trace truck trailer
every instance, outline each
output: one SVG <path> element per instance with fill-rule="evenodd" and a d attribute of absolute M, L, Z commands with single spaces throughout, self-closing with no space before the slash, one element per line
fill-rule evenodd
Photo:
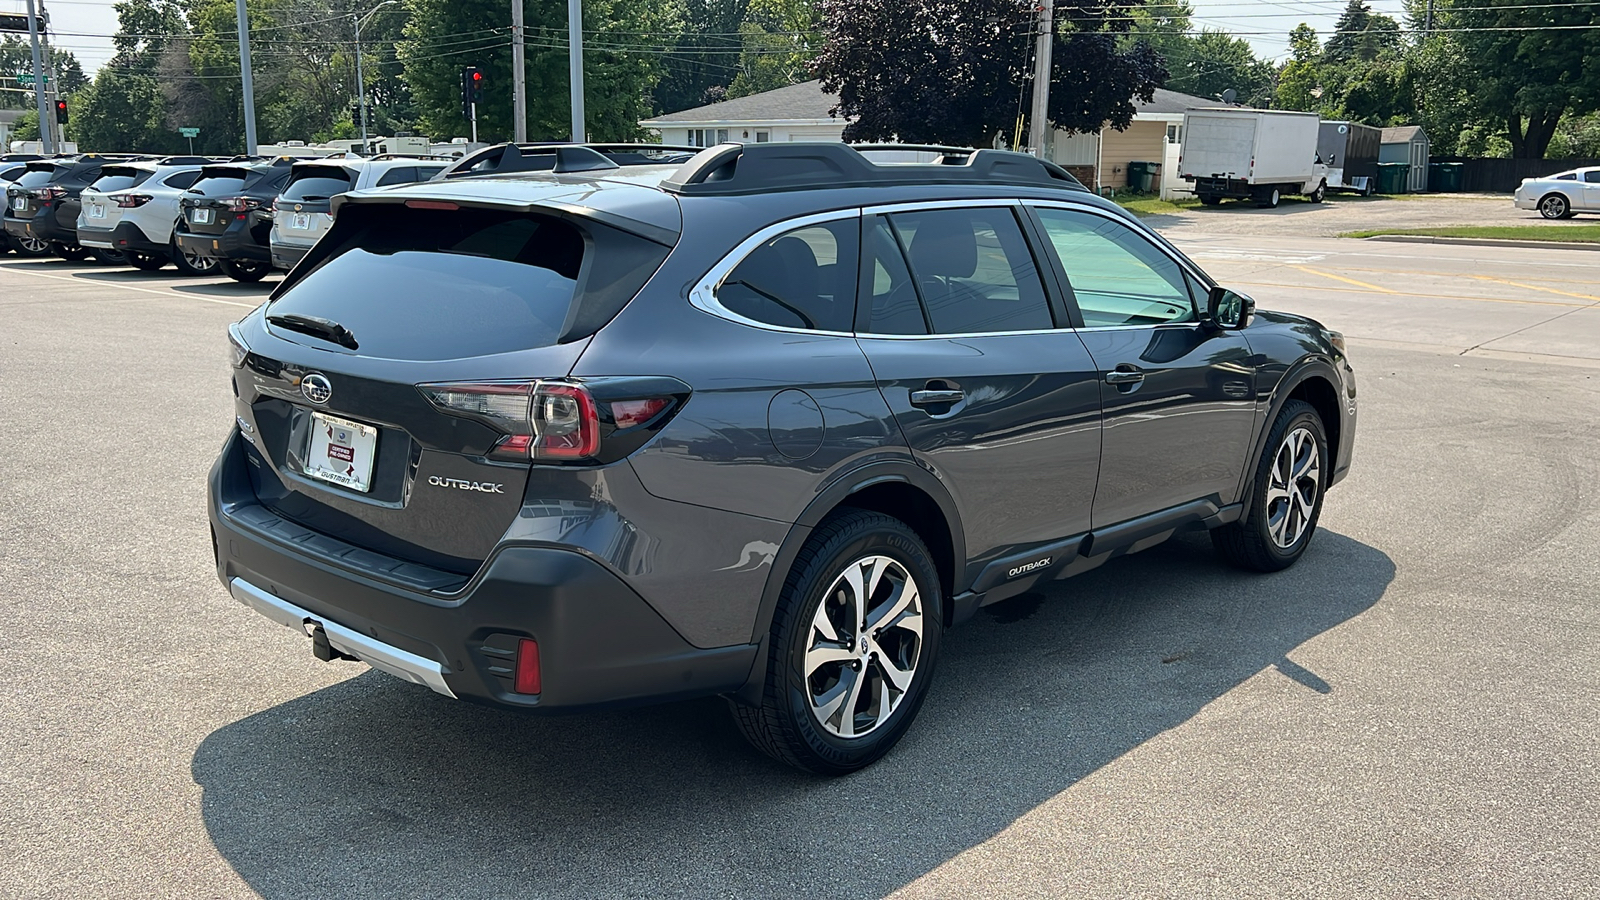
<path fill-rule="evenodd" d="M 1327 186 L 1328 167 L 1316 161 L 1320 120 L 1316 113 L 1244 108 L 1201 108 L 1185 112 L 1182 151 L 1179 161 L 1179 176 L 1194 185 L 1194 191 L 1205 205 L 1216 205 L 1226 198 L 1252 200 L 1262 208 L 1275 207 L 1284 194 L 1299 194 L 1314 202 L 1322 202 Z"/>

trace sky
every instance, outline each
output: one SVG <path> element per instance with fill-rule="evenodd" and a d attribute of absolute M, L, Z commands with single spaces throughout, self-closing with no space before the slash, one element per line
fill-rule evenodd
<path fill-rule="evenodd" d="M 1250 41 L 1258 56 L 1280 62 L 1287 54 L 1287 33 L 1298 23 L 1307 22 L 1323 36 L 1331 29 L 1348 0 L 1191 0 L 1195 10 L 1195 27 L 1208 26 L 1228 31 Z M 116 30 L 116 19 L 111 0 L 50 0 L 47 5 L 56 39 L 55 45 L 73 52 L 90 75 L 109 59 L 112 51 L 109 36 Z M 1368 0 L 1373 10 L 1401 18 L 1403 0 Z M 25 12 L 25 0 L 0 0 L 0 11 Z"/>

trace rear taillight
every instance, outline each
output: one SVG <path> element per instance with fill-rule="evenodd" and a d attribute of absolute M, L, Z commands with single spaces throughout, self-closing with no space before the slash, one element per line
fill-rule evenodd
<path fill-rule="evenodd" d="M 616 378 L 581 382 L 552 380 L 431 384 L 418 386 L 426 398 L 441 411 L 478 420 L 505 434 L 490 451 L 491 457 L 563 463 L 611 462 L 630 454 L 657 432 L 689 395 L 689 386 L 667 378 Z"/>
<path fill-rule="evenodd" d="M 116 197 L 115 202 L 119 208 L 137 208 L 142 206 L 149 202 L 154 198 L 150 195 L 138 194 L 130 194 Z"/>
<path fill-rule="evenodd" d="M 235 197 L 224 200 L 228 205 L 228 209 L 233 212 L 246 212 L 261 208 L 262 204 L 259 199 L 250 197 Z"/>
<path fill-rule="evenodd" d="M 46 186 L 46 187 L 35 189 L 33 193 L 36 199 L 47 202 L 64 199 L 67 195 L 67 191 L 63 188 L 58 186 Z"/>

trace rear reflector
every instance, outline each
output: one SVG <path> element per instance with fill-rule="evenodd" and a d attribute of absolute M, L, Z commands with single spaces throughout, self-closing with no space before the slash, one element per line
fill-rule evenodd
<path fill-rule="evenodd" d="M 671 398 L 650 398 L 635 400 L 617 401 L 609 404 L 617 429 L 630 428 L 648 422 L 671 404 Z"/>
<path fill-rule="evenodd" d="M 542 689 L 538 645 L 534 639 L 520 639 L 518 647 L 515 668 L 513 690 L 519 694 L 540 694 Z"/>

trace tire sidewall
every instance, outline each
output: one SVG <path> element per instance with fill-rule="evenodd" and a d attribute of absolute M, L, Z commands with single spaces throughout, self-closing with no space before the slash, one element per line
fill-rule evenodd
<path fill-rule="evenodd" d="M 863 767 L 890 750 L 912 723 L 933 679 L 941 633 L 942 603 L 937 571 L 925 547 L 908 528 L 886 518 L 868 524 L 826 556 L 815 560 L 794 586 L 799 594 L 780 652 L 784 653 L 782 695 L 783 706 L 809 749 L 825 768 L 843 772 Z M 848 564 L 869 555 L 884 555 L 897 561 L 916 582 L 923 604 L 924 627 L 912 687 L 885 723 L 864 736 L 848 740 L 828 733 L 812 714 L 803 663 L 813 617 L 826 592 Z"/>
<path fill-rule="evenodd" d="M 1547 196 L 1540 201 L 1539 210 L 1542 216 L 1547 219 L 1559 219 L 1565 216 L 1566 212 L 1570 209 L 1570 203 L 1562 196 L 1557 194 Z M 1546 202 L 1553 199 L 1560 199 L 1562 207 L 1561 212 L 1554 214 L 1547 212 L 1546 206 Z"/>
<path fill-rule="evenodd" d="M 1285 411 L 1288 415 L 1281 414 L 1270 436 L 1257 467 L 1249 526 L 1257 531 L 1262 547 L 1281 567 L 1286 567 L 1303 555 L 1317 528 L 1323 506 L 1330 470 L 1327 438 L 1321 419 L 1309 405 L 1299 403 Z M 1319 456 L 1317 496 L 1309 523 L 1295 543 L 1287 549 L 1279 547 L 1268 532 L 1268 501 L 1266 496 L 1272 464 L 1286 436 L 1302 425 L 1313 435 Z"/>

